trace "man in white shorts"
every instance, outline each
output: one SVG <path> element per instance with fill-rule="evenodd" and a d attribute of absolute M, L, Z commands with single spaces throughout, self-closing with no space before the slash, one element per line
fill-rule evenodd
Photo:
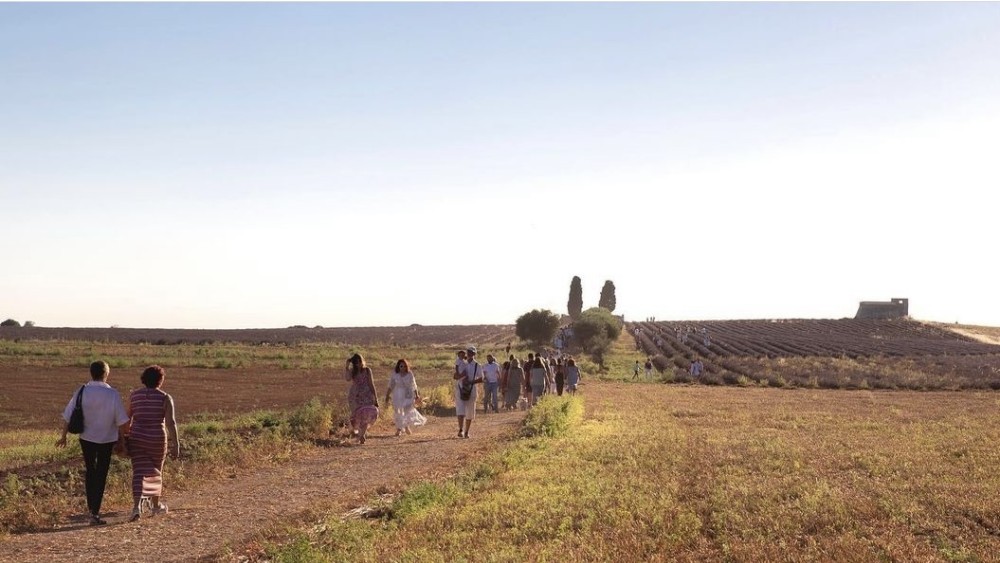
<path fill-rule="evenodd" d="M 455 382 L 455 393 L 456 413 L 459 425 L 459 438 L 468 438 L 471 424 L 475 417 L 477 392 L 476 383 L 483 381 L 483 373 L 482 366 L 475 361 L 476 347 L 469 347 L 466 351 L 466 358 L 463 364 L 456 360 Z M 462 399 L 462 390 L 463 384 L 472 386 L 466 399 Z"/>

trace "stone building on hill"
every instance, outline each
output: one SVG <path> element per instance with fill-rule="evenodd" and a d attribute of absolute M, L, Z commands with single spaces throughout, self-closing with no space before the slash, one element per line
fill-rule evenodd
<path fill-rule="evenodd" d="M 908 316 L 908 298 L 892 298 L 889 302 L 867 301 L 860 302 L 860 304 L 855 319 L 889 319 L 904 318 Z"/>

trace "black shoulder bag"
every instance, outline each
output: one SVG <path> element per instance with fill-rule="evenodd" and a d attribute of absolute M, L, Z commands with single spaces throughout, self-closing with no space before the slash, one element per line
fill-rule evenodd
<path fill-rule="evenodd" d="M 462 401 L 466 401 L 470 399 L 474 386 L 474 382 L 478 369 L 478 362 L 473 362 L 473 381 L 469 381 L 467 376 L 460 386 L 460 398 Z"/>
<path fill-rule="evenodd" d="M 77 394 L 75 406 L 69 421 L 67 431 L 73 434 L 81 434 L 84 429 L 84 418 L 82 408 L 82 393 L 85 386 L 81 386 L 81 387 Z"/>

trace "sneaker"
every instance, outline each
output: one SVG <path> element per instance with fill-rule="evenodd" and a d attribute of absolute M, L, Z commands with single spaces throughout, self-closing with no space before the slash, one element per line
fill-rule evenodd
<path fill-rule="evenodd" d="M 156 507 L 152 508 L 151 512 L 154 515 L 167 514 L 169 509 L 165 503 L 160 502 Z"/>
<path fill-rule="evenodd" d="M 90 525 L 94 526 L 99 525 L 104 525 L 108 523 L 100 517 L 98 513 L 92 513 L 90 516 Z"/>
<path fill-rule="evenodd" d="M 459 438 L 462 438 L 463 436 L 463 431 L 461 430 L 459 430 L 458 435 Z"/>

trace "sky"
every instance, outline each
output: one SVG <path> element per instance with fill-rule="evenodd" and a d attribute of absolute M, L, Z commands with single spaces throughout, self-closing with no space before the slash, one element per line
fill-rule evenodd
<path fill-rule="evenodd" d="M 582 277 L 585 307 L 595 306 L 605 279 L 616 285 L 617 309 L 628 320 L 670 320 L 853 317 L 860 301 L 908 297 L 913 318 L 1000 326 L 994 195 L 1000 183 L 1000 3 L 175 3 L 0 4 L 0 316 L 43 326 L 202 328 L 509 323 L 535 307 L 565 313 L 571 277 Z"/>

